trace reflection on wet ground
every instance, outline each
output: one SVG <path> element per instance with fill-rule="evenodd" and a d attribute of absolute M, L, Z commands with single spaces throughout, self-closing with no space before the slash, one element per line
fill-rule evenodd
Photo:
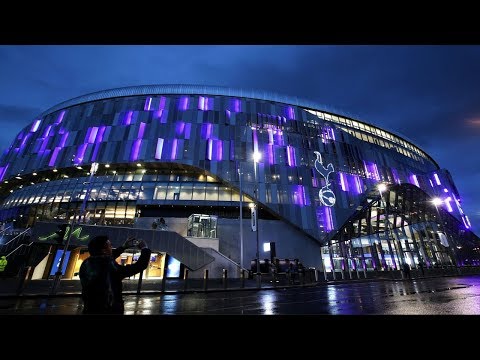
<path fill-rule="evenodd" d="M 258 291 L 240 291 L 205 293 L 201 292 L 184 294 L 129 295 L 125 297 L 125 315 L 171 315 L 180 314 L 184 315 L 223 314 L 255 314 L 259 315 L 294 314 L 325 314 L 358 315 L 362 314 L 405 315 L 425 315 L 480 314 L 480 275 L 469 276 L 427 279 L 407 281 L 379 281 L 350 283 L 330 285 L 326 284 L 311 287 L 295 288 L 282 288 Z M 38 298 L 6 298 L 0 299 L 0 314 L 42 314 L 75 315 L 81 313 L 82 305 L 80 298 L 74 297 Z"/>

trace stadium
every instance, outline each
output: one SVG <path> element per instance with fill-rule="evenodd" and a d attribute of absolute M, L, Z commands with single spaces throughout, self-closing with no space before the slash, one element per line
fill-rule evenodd
<path fill-rule="evenodd" d="M 326 109 L 314 102 L 262 91 L 193 85 L 145 85 L 106 90 L 77 97 L 54 106 L 40 114 L 18 133 L 0 159 L 0 220 L 3 224 L 1 252 L 13 259 L 17 256 L 34 267 L 34 278 L 47 278 L 54 273 L 65 240 L 58 237 L 59 224 L 73 224 L 63 271 L 64 278 L 75 279 L 81 262 L 88 256 L 85 248 L 89 238 L 98 233 L 108 233 L 118 247 L 129 233 L 144 237 L 154 252 L 146 277 L 163 277 L 166 269 L 173 269 L 169 277 L 181 277 L 182 267 L 199 276 L 208 268 L 215 275 L 227 267 L 233 275 L 243 268 L 268 272 L 268 264 L 284 264 L 290 261 L 338 275 L 380 272 L 399 268 L 406 263 L 413 268 L 457 267 L 480 265 L 480 242 L 462 208 L 462 199 L 449 172 L 415 144 L 394 132 Z M 135 260 L 135 253 L 124 253 L 118 261 L 129 263 Z M 160 227 L 162 217 L 166 225 Z"/>

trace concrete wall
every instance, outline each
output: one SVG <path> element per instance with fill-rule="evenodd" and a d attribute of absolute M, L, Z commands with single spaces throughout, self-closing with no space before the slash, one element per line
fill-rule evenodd
<path fill-rule="evenodd" d="M 300 231 L 287 224 L 277 220 L 264 220 L 260 219 L 258 222 L 259 234 L 259 253 L 260 259 L 270 259 L 270 252 L 263 252 L 263 243 L 274 241 L 276 245 L 277 258 L 289 258 L 293 259 L 297 258 L 307 267 L 321 268 L 320 253 L 320 244 L 305 235 Z M 232 219 L 218 218 L 218 225 L 217 234 L 219 241 L 219 252 L 236 263 L 240 263 L 240 228 L 239 219 Z M 256 258 L 256 233 L 251 231 L 250 223 L 250 219 L 243 219 L 243 228 L 244 260 L 243 267 L 250 269 L 250 261 Z M 175 231 L 186 238 L 187 226 L 187 218 L 174 218 L 164 217 L 170 231 Z M 137 219 L 135 226 L 150 229 L 151 225 L 155 218 L 144 217 Z"/>
<path fill-rule="evenodd" d="M 210 255 L 216 259 L 212 262 L 203 267 L 195 271 L 189 272 L 189 278 L 203 278 L 205 269 L 208 269 L 209 273 L 209 279 L 218 279 L 222 278 L 223 269 L 227 269 L 228 274 L 228 278 L 240 278 L 240 269 L 238 265 L 218 252 L 210 248 L 203 249 Z"/>

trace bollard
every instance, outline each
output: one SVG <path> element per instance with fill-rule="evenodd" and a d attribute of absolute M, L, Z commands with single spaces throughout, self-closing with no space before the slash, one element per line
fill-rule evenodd
<path fill-rule="evenodd" d="M 161 281 L 161 292 L 165 292 L 166 286 L 166 274 L 164 273 L 162 278 Z"/>
<path fill-rule="evenodd" d="M 143 277 L 143 271 L 141 271 L 139 275 L 139 277 L 137 285 L 137 290 L 136 292 L 138 296 L 141 292 Z"/>
<path fill-rule="evenodd" d="M 272 279 L 273 287 L 276 287 L 277 286 L 276 281 L 276 272 L 274 268 L 272 271 Z"/>
<path fill-rule="evenodd" d="M 223 269 L 222 271 L 223 273 L 222 275 L 223 287 L 225 291 L 228 287 L 228 274 L 227 269 Z"/>
<path fill-rule="evenodd" d="M 203 290 L 206 291 L 208 290 L 208 269 L 205 269 L 204 272 L 204 279 Z"/>
<path fill-rule="evenodd" d="M 183 291 L 186 292 L 188 287 L 188 277 L 189 271 L 186 267 L 184 270 L 184 287 Z"/>
<path fill-rule="evenodd" d="M 319 271 L 318 269 L 314 269 L 314 278 L 315 282 L 319 282 Z"/>
<path fill-rule="evenodd" d="M 245 270 L 243 269 L 242 268 L 240 276 L 241 278 L 241 288 L 244 288 L 245 284 Z"/>
<path fill-rule="evenodd" d="M 257 288 L 261 288 L 261 274 L 259 271 L 257 274 L 256 272 L 257 280 Z"/>
<path fill-rule="evenodd" d="M 20 281 L 17 288 L 16 295 L 21 295 L 23 292 L 30 279 L 30 275 L 32 268 L 32 266 L 28 266 L 23 269 L 21 274 Z"/>

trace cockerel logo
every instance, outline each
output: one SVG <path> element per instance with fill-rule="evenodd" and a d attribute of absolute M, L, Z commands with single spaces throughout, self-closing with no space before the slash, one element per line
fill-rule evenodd
<path fill-rule="evenodd" d="M 319 196 L 320 200 L 324 205 L 330 207 L 335 205 L 336 199 L 335 195 L 329 186 L 330 186 L 331 182 L 329 181 L 329 177 L 332 172 L 334 172 L 334 168 L 332 163 L 328 164 L 327 167 L 324 167 L 321 155 L 319 151 L 314 151 L 316 157 L 315 164 L 315 168 L 320 175 L 322 175 L 325 180 L 325 185 L 319 191 Z"/>

